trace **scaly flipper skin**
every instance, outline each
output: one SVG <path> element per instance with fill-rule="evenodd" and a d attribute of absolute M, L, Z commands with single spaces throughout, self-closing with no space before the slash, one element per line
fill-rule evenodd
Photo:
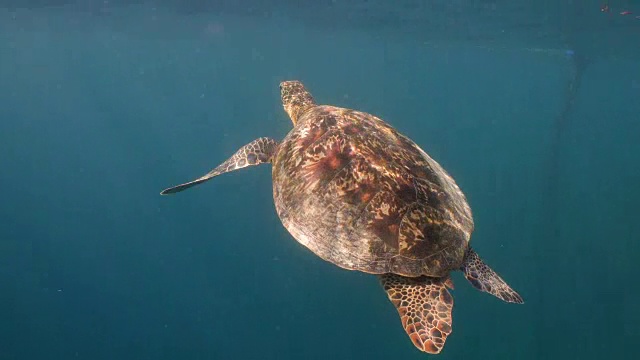
<path fill-rule="evenodd" d="M 214 177 L 224 173 L 234 171 L 249 166 L 261 164 L 261 163 L 270 162 L 278 146 L 278 142 L 270 138 L 263 137 L 255 140 L 239 149 L 234 155 L 205 175 L 195 180 L 163 190 L 160 194 L 164 195 L 176 193 L 207 181 Z"/>
<path fill-rule="evenodd" d="M 452 331 L 452 317 L 453 299 L 446 287 L 443 279 L 426 277 L 409 278 L 393 274 L 384 274 L 379 276 L 381 282 L 390 300 L 396 307 L 401 319 L 402 325 L 416 347 L 421 351 L 432 354 L 438 354 L 444 346 L 447 337 Z"/>
<path fill-rule="evenodd" d="M 521 304 L 524 303 L 522 297 L 507 284 L 503 279 L 481 260 L 477 253 L 476 254 L 470 247 L 465 256 L 464 262 L 461 269 L 463 271 L 466 278 L 475 288 L 493 295 L 506 302 Z"/>

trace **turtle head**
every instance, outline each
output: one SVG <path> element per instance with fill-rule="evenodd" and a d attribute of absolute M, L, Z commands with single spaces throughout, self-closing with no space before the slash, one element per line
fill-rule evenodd
<path fill-rule="evenodd" d="M 305 110 L 315 105 L 315 102 L 311 94 L 307 91 L 302 83 L 298 81 L 284 81 L 280 83 L 281 98 L 283 106 L 295 127 L 299 118 Z"/>

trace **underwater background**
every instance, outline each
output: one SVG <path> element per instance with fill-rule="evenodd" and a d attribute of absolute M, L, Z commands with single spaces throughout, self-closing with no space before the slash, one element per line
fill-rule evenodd
<path fill-rule="evenodd" d="M 639 259 L 640 138 L 640 20 L 639 1 L 283 1 L 12 1 L 0 1 L 0 340 L 0 360 L 61 359 L 577 359 L 636 359 L 640 357 Z M 280 103 L 279 81 L 301 79 L 319 102 L 358 109 L 378 115 L 419 144 L 453 176 L 467 196 L 475 216 L 474 249 L 526 300 L 524 305 L 508 304 L 472 288 L 459 271 L 455 273 L 453 330 L 442 353 L 433 357 L 416 350 L 403 330 L 396 311 L 374 276 L 343 270 L 318 258 L 292 239 L 274 212 L 269 165 L 246 168 L 169 198 L 158 195 L 161 190 L 204 174 L 251 140 L 265 135 L 281 140 L 292 127 Z"/>

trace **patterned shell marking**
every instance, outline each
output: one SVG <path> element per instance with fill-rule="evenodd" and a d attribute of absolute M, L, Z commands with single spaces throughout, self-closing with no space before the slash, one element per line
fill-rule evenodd
<path fill-rule="evenodd" d="M 284 225 L 298 241 L 322 258 L 344 268 L 373 273 L 391 272 L 407 276 L 440 276 L 461 265 L 473 226 L 471 212 L 464 196 L 454 181 L 442 168 L 414 143 L 377 117 L 366 113 L 330 106 L 317 106 L 303 114 L 294 128 L 282 142 L 273 163 L 273 181 L 276 209 Z"/>

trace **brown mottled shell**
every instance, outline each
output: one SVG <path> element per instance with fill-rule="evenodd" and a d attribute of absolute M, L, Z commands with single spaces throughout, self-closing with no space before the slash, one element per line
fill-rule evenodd
<path fill-rule="evenodd" d="M 380 119 L 370 114 L 331 106 L 316 106 L 303 113 L 293 130 L 283 140 L 273 160 L 273 187 L 276 210 L 284 225 L 296 240 L 322 258 L 344 268 L 372 273 L 394 273 L 406 276 L 442 276 L 461 265 L 473 227 L 472 214 L 465 197 L 454 181 L 441 167 L 413 142 Z"/>

